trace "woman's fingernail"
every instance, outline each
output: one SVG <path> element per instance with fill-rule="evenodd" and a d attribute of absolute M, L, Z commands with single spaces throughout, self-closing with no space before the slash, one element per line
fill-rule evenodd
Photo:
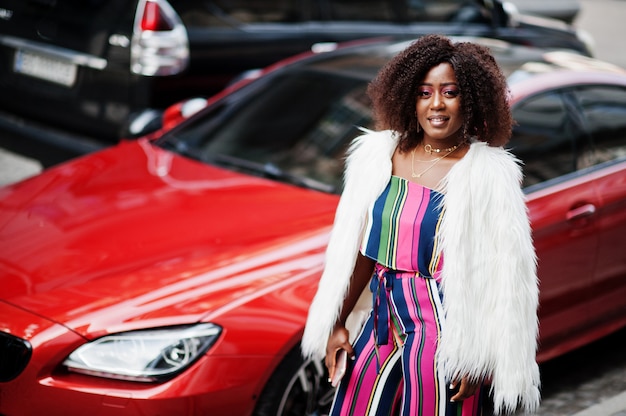
<path fill-rule="evenodd" d="M 455 387 L 453 383 L 452 382 L 449 386 L 450 389 L 454 389 Z"/>
<path fill-rule="evenodd" d="M 332 380 L 329 376 L 328 381 L 329 383 L 333 381 Z"/>

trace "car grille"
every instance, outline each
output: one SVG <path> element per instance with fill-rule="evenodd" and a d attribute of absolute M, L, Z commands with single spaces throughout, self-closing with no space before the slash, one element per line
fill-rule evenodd
<path fill-rule="evenodd" d="M 9 381 L 17 377 L 24 369 L 30 360 L 32 349 L 30 343 L 27 341 L 14 336 L 0 331 L 0 382 L 4 382 Z"/>

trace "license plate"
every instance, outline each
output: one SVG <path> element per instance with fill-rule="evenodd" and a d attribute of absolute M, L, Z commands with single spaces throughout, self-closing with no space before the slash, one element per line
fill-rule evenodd
<path fill-rule="evenodd" d="M 27 75 L 69 87 L 73 85 L 76 79 L 77 68 L 75 64 L 55 58 L 22 50 L 17 50 L 15 55 L 14 68 L 14 72 Z"/>

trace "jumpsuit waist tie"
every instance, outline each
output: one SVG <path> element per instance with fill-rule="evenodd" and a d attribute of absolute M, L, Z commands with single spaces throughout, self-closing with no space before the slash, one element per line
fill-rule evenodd
<path fill-rule="evenodd" d="M 374 343 L 377 365 L 377 371 L 380 371 L 379 347 L 385 345 L 389 345 L 390 335 L 390 330 L 393 330 L 392 323 L 390 301 L 395 280 L 397 279 L 399 274 L 406 274 L 407 272 L 397 271 L 377 263 L 370 284 L 370 289 L 373 295 L 373 329 Z M 419 272 L 408 272 L 416 277 L 422 277 Z"/>
<path fill-rule="evenodd" d="M 389 301 L 389 294 L 393 288 L 393 275 L 395 274 L 391 269 L 377 264 L 376 268 L 370 283 L 370 289 L 373 294 L 373 316 L 374 320 L 373 325 L 374 337 L 376 346 L 384 345 L 388 345 L 390 324 Z"/>

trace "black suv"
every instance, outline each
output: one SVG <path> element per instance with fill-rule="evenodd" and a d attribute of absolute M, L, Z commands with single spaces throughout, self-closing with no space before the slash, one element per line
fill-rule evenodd
<path fill-rule="evenodd" d="M 573 49 L 585 54 L 591 54 L 575 30 L 559 21 L 540 25 L 527 23 L 523 16 L 510 15 L 500 1 L 431 0 L 65 0 L 0 0 L 0 127 L 17 129 L 38 124 L 37 135 L 42 136 L 56 128 L 60 131 L 111 142 L 125 134 L 129 118 L 149 108 L 159 109 L 183 98 L 214 94 L 244 70 L 263 67 L 284 57 L 308 50 L 314 45 L 390 35 L 415 37 L 427 33 L 491 37 L 511 42 L 549 47 Z"/>

